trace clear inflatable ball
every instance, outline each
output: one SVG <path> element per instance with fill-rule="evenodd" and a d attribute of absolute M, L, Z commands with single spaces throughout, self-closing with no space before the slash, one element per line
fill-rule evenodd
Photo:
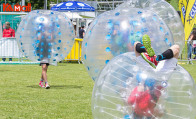
<path fill-rule="evenodd" d="M 26 15 L 22 20 L 19 25 L 17 31 L 16 36 L 21 52 L 31 60 L 35 62 L 50 63 L 54 63 L 60 61 L 66 57 L 71 50 L 72 47 L 74 42 L 74 31 L 73 26 L 70 20 L 64 13 L 60 12 L 53 11 L 47 10 L 35 10 Z"/>
<path fill-rule="evenodd" d="M 82 54 L 83 60 L 89 74 L 93 80 L 97 79 L 98 75 L 104 66 L 114 57 L 118 55 L 126 52 L 130 52 L 134 51 L 134 42 L 142 42 L 142 38 L 146 33 L 150 37 L 153 49 L 157 55 L 163 52 L 174 44 L 174 41 L 170 30 L 163 20 L 156 14 L 152 11 L 138 8 L 131 8 L 129 9 L 118 10 L 113 11 L 109 11 L 97 17 L 90 26 L 87 31 L 84 39 L 82 48 L 84 49 Z"/>
<path fill-rule="evenodd" d="M 167 73 L 163 72 L 156 72 L 153 70 L 148 70 L 137 61 L 133 53 L 124 53 L 112 59 L 103 69 L 95 83 L 93 91 L 92 100 L 92 110 L 94 119 L 195 119 L 196 115 L 196 86 L 194 81 L 188 72 L 180 66 L 178 65 L 176 69 Z"/>
<path fill-rule="evenodd" d="M 125 9 L 141 8 L 142 9 L 154 11 L 152 12 L 156 14 L 166 23 L 169 28 L 172 34 L 172 36 L 174 40 L 174 44 L 176 44 L 180 46 L 180 54 L 181 54 L 184 47 L 185 41 L 185 39 L 184 28 L 180 17 L 176 10 L 166 1 L 164 0 L 127 0 L 129 1 L 125 2 L 116 8 L 115 11 L 117 11 Z"/>

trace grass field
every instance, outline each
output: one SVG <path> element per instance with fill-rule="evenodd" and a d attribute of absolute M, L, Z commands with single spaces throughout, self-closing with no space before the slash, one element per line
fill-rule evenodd
<path fill-rule="evenodd" d="M 92 119 L 91 108 L 91 98 L 94 82 L 90 79 L 83 64 L 74 64 L 62 63 L 57 66 L 50 66 L 48 72 L 48 78 L 51 85 L 51 89 L 47 90 L 39 87 L 38 85 L 41 71 L 41 67 L 34 65 L 1 65 L 0 68 L 1 75 L 0 78 L 0 119 L 26 119 L 33 118 L 37 119 L 50 118 L 55 119 L 59 118 L 68 119 Z M 182 62 L 182 66 L 190 72 L 194 79 L 196 79 L 196 71 L 195 64 L 191 65 L 186 64 L 186 62 Z"/>
<path fill-rule="evenodd" d="M 92 119 L 91 106 L 91 97 L 94 83 L 87 73 L 84 65 L 78 64 L 74 64 L 62 63 L 57 66 L 49 66 L 48 73 L 48 80 L 51 85 L 51 89 L 47 90 L 39 87 L 38 84 L 40 79 L 41 71 L 41 67 L 36 65 L 1 65 L 0 68 L 1 75 L 0 78 L 0 119 L 32 119 L 30 118 L 39 119 L 43 119 L 47 118 L 52 119 Z M 186 62 L 180 62 L 183 67 L 191 74 L 194 79 L 196 79 L 196 60 L 193 65 L 186 64 Z M 178 0 L 171 0 L 170 4 L 173 5 L 176 10 L 178 10 Z"/>
<path fill-rule="evenodd" d="M 88 119 L 92 118 L 91 109 L 91 96 L 94 82 L 90 78 L 87 73 L 83 65 L 75 64 L 69 64 L 63 63 L 65 64 L 59 64 L 59 66 L 50 66 L 48 72 L 48 78 L 51 85 L 51 89 L 47 90 L 39 87 L 38 84 L 40 79 L 41 67 L 36 65 L 4 65 L 0 66 L 0 70 L 1 74 L 0 79 L 0 119 L 5 119 L 9 118 L 14 119 L 26 119 L 33 118 L 37 119 L 50 118 L 57 119 L 55 118 L 72 119 Z"/>

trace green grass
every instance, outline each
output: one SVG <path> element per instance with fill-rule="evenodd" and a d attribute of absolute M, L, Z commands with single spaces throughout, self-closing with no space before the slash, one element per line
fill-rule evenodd
<path fill-rule="evenodd" d="M 18 118 L 25 119 L 34 118 L 38 119 L 49 118 L 76 119 L 88 119 L 92 118 L 91 109 L 91 98 L 93 87 L 94 82 L 90 78 L 87 73 L 84 65 L 74 64 L 67 64 L 59 64 L 59 66 L 49 66 L 48 73 L 48 80 L 51 85 L 51 89 L 47 90 L 39 87 L 38 84 L 40 79 L 41 71 L 41 67 L 36 65 L 2 65 L 0 68 L 1 75 L 0 80 L 0 119 L 5 119 L 9 118 L 14 119 Z"/>
<path fill-rule="evenodd" d="M 90 78 L 87 73 L 85 67 L 81 64 L 62 63 L 57 66 L 49 66 L 48 73 L 48 80 L 51 85 L 51 89 L 47 90 L 38 86 L 40 78 L 41 72 L 41 67 L 36 65 L 1 65 L 0 68 L 1 75 L 0 78 L 0 119 L 28 119 L 32 118 L 39 119 L 47 118 L 58 119 L 92 119 L 91 106 L 91 98 L 94 82 Z M 190 72 L 194 79 L 196 79 L 196 71 L 195 67 L 196 62 L 192 65 L 182 64 L 182 66 Z"/>
<path fill-rule="evenodd" d="M 170 3 L 175 9 L 175 10 L 179 11 L 178 5 L 179 1 L 180 0 L 171 0 Z"/>
<path fill-rule="evenodd" d="M 193 64 L 186 64 L 189 62 L 185 61 L 187 62 L 180 62 L 178 63 L 182 63 L 184 64 L 179 64 L 186 69 L 191 75 L 194 80 L 196 81 L 196 72 L 195 74 L 196 70 L 196 60 L 191 62 L 193 62 Z"/>

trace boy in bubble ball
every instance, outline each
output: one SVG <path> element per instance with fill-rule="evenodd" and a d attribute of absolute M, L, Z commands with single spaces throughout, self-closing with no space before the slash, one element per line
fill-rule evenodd
<path fill-rule="evenodd" d="M 146 75 L 139 72 L 138 71 L 136 78 L 138 85 L 131 93 L 128 99 L 128 104 L 130 104 L 131 105 L 133 110 L 134 110 L 133 115 L 132 115 L 134 119 L 153 119 L 153 117 L 161 117 L 163 114 L 163 110 L 161 110 L 157 108 L 155 108 L 156 106 L 157 100 L 158 102 L 160 95 L 161 97 L 161 90 L 165 87 L 162 85 L 160 85 L 160 81 L 157 81 L 152 78 L 143 78 L 142 74 L 143 75 Z"/>
<path fill-rule="evenodd" d="M 134 88 L 130 95 L 128 99 L 128 104 L 130 104 L 133 108 L 133 115 L 134 119 L 152 119 L 156 117 L 159 117 L 163 115 L 163 112 L 160 111 L 155 108 L 159 98 L 161 94 L 161 91 L 164 87 L 160 85 L 156 85 L 156 83 L 155 79 L 150 79 L 140 80 L 140 78 L 136 77 L 136 78 L 138 82 L 138 87 Z M 160 72 L 165 72 L 174 70 L 176 68 L 179 54 L 180 48 L 178 45 L 174 45 L 161 54 L 156 56 L 154 51 L 152 47 L 151 46 L 151 41 L 149 36 L 145 34 L 142 39 L 143 44 L 139 42 L 135 42 L 134 47 L 136 58 L 137 61 L 148 69 L 155 70 L 153 71 Z"/>
<path fill-rule="evenodd" d="M 37 36 L 38 45 L 36 50 L 37 56 L 39 56 L 40 66 L 42 66 L 42 72 L 41 79 L 39 85 L 39 86 L 44 88 L 49 89 L 50 87 L 48 83 L 47 76 L 47 71 L 49 64 L 49 63 L 51 56 L 52 44 L 50 44 L 54 41 L 53 32 L 53 28 L 55 27 L 51 27 L 55 25 L 53 25 L 49 27 L 43 25 L 45 24 L 39 24 L 39 26 L 36 34 Z M 45 86 L 44 84 L 45 81 Z"/>

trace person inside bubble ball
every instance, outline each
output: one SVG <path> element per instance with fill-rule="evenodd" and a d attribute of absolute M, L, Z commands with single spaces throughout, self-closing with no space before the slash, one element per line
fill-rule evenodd
<path fill-rule="evenodd" d="M 49 64 L 49 63 L 51 56 L 52 44 L 50 44 L 54 41 L 53 32 L 53 28 L 55 28 L 51 26 L 55 26 L 53 24 L 49 27 L 43 25 L 45 24 L 39 24 L 39 27 L 36 33 L 37 37 L 38 45 L 36 50 L 37 56 L 39 56 L 40 66 L 42 66 L 42 72 L 41 79 L 39 85 L 39 86 L 44 88 L 49 89 L 50 87 L 48 83 L 47 76 L 47 71 Z M 45 81 L 45 86 L 44 84 Z"/>
<path fill-rule="evenodd" d="M 158 117 L 163 115 L 163 112 L 161 112 L 154 107 L 156 107 L 156 103 L 161 95 L 161 90 L 164 88 L 160 85 L 156 85 L 156 80 L 154 79 L 147 79 L 144 81 L 139 80 L 139 78 L 135 77 L 138 81 L 138 86 L 135 87 L 131 93 L 128 99 L 128 103 L 132 106 L 134 111 L 133 115 L 134 119 L 142 119 L 145 117 L 148 119 L 153 119 L 153 118 L 158 116 Z M 157 72 L 163 72 L 172 71 L 176 68 L 177 64 L 177 59 L 179 55 L 180 49 L 179 45 L 174 45 L 172 46 L 160 55 L 156 56 L 154 51 L 152 47 L 151 46 L 151 41 L 149 36 L 145 34 L 144 36 L 143 34 L 142 40 L 143 44 L 139 42 L 135 42 L 134 46 L 136 58 L 137 61 L 148 69 L 153 70 Z"/>
<path fill-rule="evenodd" d="M 132 106 L 133 112 L 132 117 L 133 115 L 133 119 L 152 119 L 155 117 L 161 117 L 163 114 L 163 109 L 156 108 L 156 105 L 158 101 L 160 96 L 161 96 L 161 92 L 164 88 L 163 85 L 160 84 L 160 81 L 158 81 L 152 78 L 148 77 L 147 79 L 143 79 L 142 76 L 143 74 L 140 72 L 138 72 L 136 76 L 136 81 L 137 79 L 138 86 L 136 86 L 131 93 L 128 99 L 128 104 Z"/>

